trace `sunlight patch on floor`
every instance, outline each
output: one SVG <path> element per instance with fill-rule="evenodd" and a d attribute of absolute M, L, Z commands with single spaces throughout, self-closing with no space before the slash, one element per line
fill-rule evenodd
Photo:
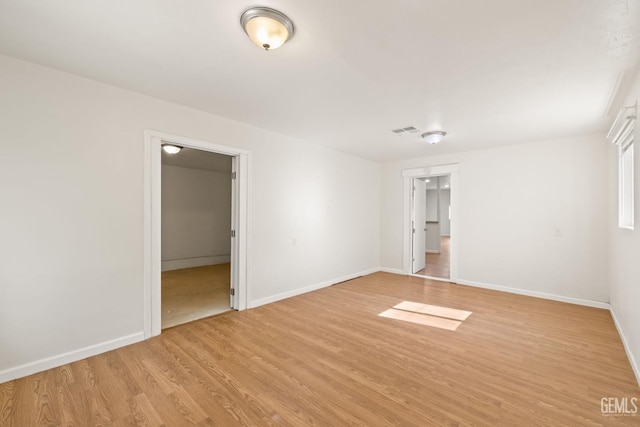
<path fill-rule="evenodd" d="M 408 301 L 404 301 L 385 311 L 379 314 L 380 317 L 389 318 L 454 331 L 473 313 L 469 311 L 461 310 L 431 305 Z"/>

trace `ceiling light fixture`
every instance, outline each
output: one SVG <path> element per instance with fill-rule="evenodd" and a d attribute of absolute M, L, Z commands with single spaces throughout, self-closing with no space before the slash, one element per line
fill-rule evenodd
<path fill-rule="evenodd" d="M 446 134 L 446 132 L 442 131 L 431 131 L 429 132 L 423 133 L 421 136 L 423 140 L 431 144 L 436 144 L 442 141 L 442 140 Z"/>
<path fill-rule="evenodd" d="M 253 43 L 267 51 L 276 49 L 293 37 L 295 30 L 293 22 L 285 15 L 277 10 L 265 7 L 253 7 L 243 12 L 240 19 L 242 27 Z"/>
<path fill-rule="evenodd" d="M 162 144 L 162 148 L 167 154 L 171 154 L 171 155 L 179 153 L 182 149 L 183 147 L 171 144 Z"/>

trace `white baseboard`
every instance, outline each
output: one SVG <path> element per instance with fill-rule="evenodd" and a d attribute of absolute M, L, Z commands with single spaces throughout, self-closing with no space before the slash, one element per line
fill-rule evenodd
<path fill-rule="evenodd" d="M 613 308 L 611 306 L 610 310 L 613 321 L 622 341 L 625 351 L 637 381 L 640 386 L 640 370 L 623 331 Z"/>
<path fill-rule="evenodd" d="M 204 266 L 221 264 L 230 262 L 230 255 L 220 255 L 218 256 L 211 256 L 191 258 L 173 260 L 161 261 L 161 272 L 188 268 L 192 268 Z"/>
<path fill-rule="evenodd" d="M 398 269 L 383 267 L 381 267 L 377 270 L 383 272 L 384 272 L 401 275 L 405 275 L 405 274 L 402 269 Z"/>
<path fill-rule="evenodd" d="M 313 291 L 336 284 L 342 282 L 377 272 L 381 270 L 380 268 L 373 268 L 356 273 L 333 279 L 301 288 L 267 297 L 248 302 L 247 308 L 255 308 L 263 305 L 299 295 Z"/>
<path fill-rule="evenodd" d="M 438 250 L 439 251 L 425 250 L 426 253 L 436 254 L 440 254 L 442 252 Z"/>
<path fill-rule="evenodd" d="M 426 277 L 431 280 L 434 280 L 453 283 L 504 292 L 546 299 L 586 306 L 610 310 L 610 305 L 607 303 L 596 301 L 576 298 L 521 289 L 490 284 L 474 281 L 459 279 L 454 282 L 449 279 L 445 279 L 433 277 L 412 274 L 409 276 L 420 277 Z M 402 270 L 382 267 L 378 270 L 395 274 L 405 275 Z"/>
<path fill-rule="evenodd" d="M 578 298 L 564 296 L 533 291 L 484 283 L 480 282 L 458 279 L 456 283 L 463 285 L 465 285 L 499 291 L 528 296 L 557 301 L 580 305 L 610 310 L 610 306 L 608 303 Z"/>
<path fill-rule="evenodd" d="M 0 371 L 0 383 L 6 382 L 69 363 L 93 356 L 121 347 L 135 343 L 144 340 L 144 332 L 139 332 L 133 334 L 118 338 L 105 342 L 93 345 L 58 355 L 46 358 Z"/>

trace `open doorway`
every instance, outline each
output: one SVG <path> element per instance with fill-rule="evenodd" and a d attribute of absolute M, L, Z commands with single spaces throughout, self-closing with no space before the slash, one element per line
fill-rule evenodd
<path fill-rule="evenodd" d="M 413 274 L 444 279 L 450 279 L 450 241 L 451 219 L 451 182 L 450 175 L 431 177 L 415 178 L 415 184 L 414 203 L 417 228 L 414 234 L 414 243 L 413 247 L 417 249 L 413 256 Z M 421 256 L 422 252 L 417 252 L 423 248 L 424 256 Z M 424 233 L 418 232 L 421 227 Z"/>
<path fill-rule="evenodd" d="M 403 270 L 405 274 L 453 282 L 457 282 L 457 216 L 458 194 L 457 187 L 459 171 L 459 164 L 443 165 L 409 169 L 403 171 L 403 241 Z"/>
<path fill-rule="evenodd" d="M 232 156 L 189 148 L 183 148 L 174 154 L 162 150 L 161 191 L 161 326 L 164 329 L 224 312 L 230 310 L 232 184 Z"/>
<path fill-rule="evenodd" d="M 194 149 L 228 156 L 231 160 L 232 169 L 231 176 L 231 219 L 227 237 L 231 239 L 230 258 L 230 274 L 229 309 L 244 310 L 247 306 L 248 296 L 251 290 L 247 272 L 249 263 L 248 238 L 250 225 L 248 217 L 250 162 L 250 151 L 237 148 L 151 130 L 145 130 L 144 219 L 144 296 L 143 301 L 145 338 L 160 335 L 162 328 L 162 288 L 161 284 L 162 272 L 162 157 L 163 145 L 169 144 L 188 149 Z"/>

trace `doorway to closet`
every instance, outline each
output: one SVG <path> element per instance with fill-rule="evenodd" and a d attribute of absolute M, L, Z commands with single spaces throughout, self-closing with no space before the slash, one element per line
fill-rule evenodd
<path fill-rule="evenodd" d="M 173 257 L 165 253 L 163 269 L 162 238 L 162 154 L 164 145 L 174 145 L 186 149 L 193 149 L 226 156 L 231 162 L 231 220 L 227 229 L 226 238 L 231 240 L 229 258 L 230 281 L 228 294 L 228 309 L 246 310 L 248 297 L 251 291 L 247 273 L 249 261 L 248 241 L 249 229 L 248 213 L 250 164 L 251 151 L 238 148 L 152 130 L 145 130 L 144 205 L 144 307 L 144 332 L 145 338 L 159 335 L 162 330 L 162 273 L 175 266 Z M 192 218 L 200 216 L 198 208 L 189 212 Z M 178 225 L 183 227 L 190 221 L 179 221 Z M 198 255 L 194 259 L 200 260 L 207 257 Z M 209 253 L 211 257 L 215 259 L 217 254 Z M 181 265 L 188 268 L 197 266 Z M 208 265 L 218 265 L 213 262 Z M 182 259 L 179 255 L 176 259 Z"/>
<path fill-rule="evenodd" d="M 190 148 L 182 148 L 178 153 L 162 151 L 161 184 L 161 325 L 164 329 L 231 310 L 230 294 L 231 268 L 232 156 Z"/>

